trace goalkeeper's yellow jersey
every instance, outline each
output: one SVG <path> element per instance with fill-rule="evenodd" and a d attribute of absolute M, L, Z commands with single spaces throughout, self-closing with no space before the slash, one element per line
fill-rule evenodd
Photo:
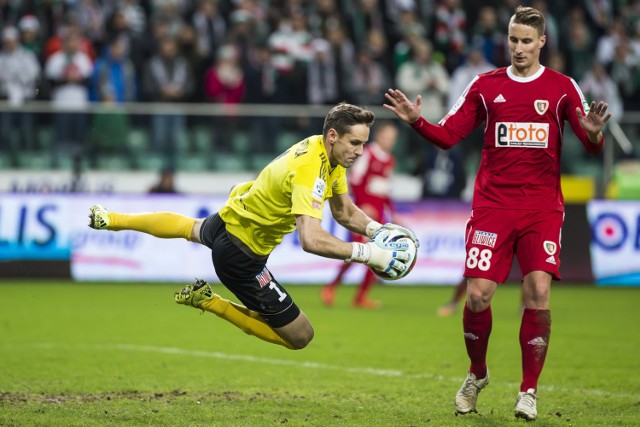
<path fill-rule="evenodd" d="M 306 138 L 293 146 L 275 159 L 261 171 L 256 180 L 238 185 L 233 189 L 225 205 L 219 212 L 228 232 L 237 238 L 257 255 L 266 256 L 280 243 L 285 235 L 296 229 L 295 215 L 306 215 L 322 220 L 324 201 L 335 194 L 342 194 L 348 191 L 345 168 L 339 165 L 331 169 L 322 134 Z"/>

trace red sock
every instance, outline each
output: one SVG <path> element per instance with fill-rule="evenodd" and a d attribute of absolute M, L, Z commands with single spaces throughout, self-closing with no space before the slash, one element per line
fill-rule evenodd
<path fill-rule="evenodd" d="M 347 270 L 354 264 L 351 263 L 344 263 L 341 267 L 336 277 L 332 282 L 327 285 L 328 286 L 333 288 L 338 286 L 342 281 L 342 279 Z"/>
<path fill-rule="evenodd" d="M 539 310 L 526 308 L 523 314 L 520 332 L 520 343 L 522 355 L 522 365 L 523 377 L 520 390 L 525 392 L 529 389 L 537 390 L 537 385 L 538 379 L 543 368 L 549 343 L 550 335 L 551 318 L 549 310 Z"/>
<path fill-rule="evenodd" d="M 469 370 L 479 379 L 485 378 L 487 373 L 486 358 L 488 342 L 492 327 L 492 315 L 490 306 L 486 309 L 480 312 L 472 312 L 465 303 L 463 314 L 463 327 L 465 343 L 471 364 Z"/>
<path fill-rule="evenodd" d="M 367 269 L 363 280 L 359 286 L 358 290 L 355 297 L 354 296 L 354 301 L 360 301 L 366 298 L 368 292 L 370 288 L 374 285 L 377 280 L 377 278 L 373 272 L 369 269 Z"/>

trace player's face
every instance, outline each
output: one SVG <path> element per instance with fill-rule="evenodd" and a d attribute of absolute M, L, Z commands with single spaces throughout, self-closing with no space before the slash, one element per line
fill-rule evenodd
<path fill-rule="evenodd" d="M 396 143 L 397 139 L 398 131 L 396 127 L 390 126 L 386 126 L 378 130 L 375 136 L 375 140 L 382 149 L 383 150 L 388 153 L 391 153 Z"/>
<path fill-rule="evenodd" d="M 546 41 L 546 35 L 540 36 L 535 28 L 522 24 L 511 22 L 509 26 L 508 39 L 509 49 L 511 57 L 511 62 L 516 73 L 521 76 L 528 76 L 534 74 L 539 68 L 539 59 L 540 51 Z"/>
<path fill-rule="evenodd" d="M 369 128 L 363 124 L 358 124 L 351 127 L 349 132 L 339 136 L 335 129 L 330 129 L 328 136 L 328 142 L 331 147 L 328 151 L 330 162 L 332 166 L 340 165 L 346 168 L 351 167 L 357 158 L 363 154 L 364 146 L 369 137 Z"/>

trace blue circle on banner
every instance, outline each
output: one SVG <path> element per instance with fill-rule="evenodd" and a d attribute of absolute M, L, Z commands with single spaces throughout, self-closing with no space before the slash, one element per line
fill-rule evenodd
<path fill-rule="evenodd" d="M 592 225 L 592 235 L 594 243 L 606 250 L 615 250 L 620 248 L 624 243 L 628 236 L 628 229 L 622 217 L 614 213 L 603 213 L 596 218 Z"/>

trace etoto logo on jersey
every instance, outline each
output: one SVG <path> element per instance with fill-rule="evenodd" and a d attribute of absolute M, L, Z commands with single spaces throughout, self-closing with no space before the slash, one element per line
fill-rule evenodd
<path fill-rule="evenodd" d="M 495 127 L 496 131 L 496 147 L 538 148 L 547 148 L 549 139 L 549 123 L 526 123 L 504 122 L 497 122 Z"/>

